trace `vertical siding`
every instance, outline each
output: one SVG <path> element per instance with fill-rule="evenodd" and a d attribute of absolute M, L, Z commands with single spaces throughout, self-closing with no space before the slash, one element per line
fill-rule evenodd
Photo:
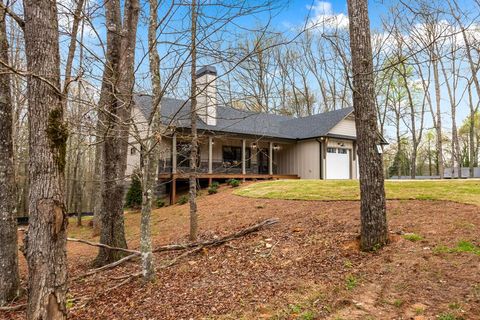
<path fill-rule="evenodd" d="M 280 148 L 276 153 L 276 157 L 275 158 L 277 166 L 277 174 L 297 174 L 296 165 L 295 167 L 296 161 L 295 155 L 296 145 L 294 144 L 279 144 Z"/>
<path fill-rule="evenodd" d="M 296 174 L 303 179 L 320 179 L 320 150 L 319 143 L 315 140 L 307 140 L 305 141 L 299 141 L 294 144 L 280 144 L 280 150 L 278 151 L 276 160 L 278 167 L 278 174 Z"/>
<path fill-rule="evenodd" d="M 279 144 L 280 148 L 276 153 L 275 161 L 276 161 L 278 174 L 296 174 L 305 179 L 318 179 L 320 170 L 319 167 L 319 151 L 318 142 L 314 140 L 309 140 L 307 141 L 301 141 L 294 144 Z"/>
<path fill-rule="evenodd" d="M 303 179 L 320 179 L 320 149 L 319 142 L 315 140 L 308 140 L 306 141 L 299 141 L 297 144 L 297 150 L 296 154 L 297 160 L 297 165 L 298 175 Z"/>

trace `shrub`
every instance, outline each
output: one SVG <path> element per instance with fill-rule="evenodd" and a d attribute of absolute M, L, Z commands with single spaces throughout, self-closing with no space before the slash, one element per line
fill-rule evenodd
<path fill-rule="evenodd" d="M 142 191 L 141 182 L 139 176 L 135 172 L 132 176 L 132 180 L 126 196 L 125 205 L 125 207 L 130 208 L 140 208 L 142 203 Z"/>
<path fill-rule="evenodd" d="M 213 185 L 209 187 L 208 190 L 208 194 L 216 194 L 218 191 L 217 187 L 214 187 Z"/>
<path fill-rule="evenodd" d="M 219 182 L 217 181 L 213 181 L 210 186 L 210 187 L 217 188 L 220 186 Z"/>
<path fill-rule="evenodd" d="M 240 185 L 240 181 L 236 179 L 233 179 L 229 180 L 229 185 L 234 188 L 239 186 Z"/>
<path fill-rule="evenodd" d="M 189 201 L 188 196 L 184 195 L 182 196 L 178 199 L 177 204 L 181 205 L 185 204 Z"/>
<path fill-rule="evenodd" d="M 166 204 L 164 199 L 158 198 L 157 198 L 156 202 L 156 206 L 157 208 L 161 208 L 165 206 L 165 204 Z"/>

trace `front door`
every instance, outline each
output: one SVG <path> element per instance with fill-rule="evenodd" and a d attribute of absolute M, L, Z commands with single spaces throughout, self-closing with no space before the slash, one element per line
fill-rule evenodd
<path fill-rule="evenodd" d="M 261 174 L 267 174 L 269 173 L 268 166 L 269 162 L 268 157 L 268 149 L 260 149 L 259 148 L 257 157 L 258 167 L 258 173 Z"/>

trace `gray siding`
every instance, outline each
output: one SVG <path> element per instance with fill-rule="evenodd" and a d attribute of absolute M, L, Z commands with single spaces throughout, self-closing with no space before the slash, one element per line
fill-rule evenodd
<path fill-rule="evenodd" d="M 290 145 L 282 146 L 277 158 L 278 170 L 280 173 L 287 174 L 296 174 L 303 179 L 320 179 L 320 150 L 319 143 L 315 140 L 298 141 L 295 145 Z"/>

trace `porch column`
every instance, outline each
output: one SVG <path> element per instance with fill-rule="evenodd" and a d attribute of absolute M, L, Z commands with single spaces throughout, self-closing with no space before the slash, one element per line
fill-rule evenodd
<path fill-rule="evenodd" d="M 273 143 L 271 142 L 269 142 L 269 164 L 268 162 L 269 175 L 273 175 Z"/>
<path fill-rule="evenodd" d="M 177 171 L 177 148 L 176 133 L 174 133 L 172 137 L 172 153 L 171 151 L 172 159 L 172 174 L 175 174 Z"/>
<path fill-rule="evenodd" d="M 211 174 L 213 173 L 212 159 L 213 151 L 213 139 L 210 135 L 208 138 L 208 173 Z"/>
<path fill-rule="evenodd" d="M 245 175 L 246 173 L 246 140 L 244 139 L 242 139 L 242 174 Z"/>

